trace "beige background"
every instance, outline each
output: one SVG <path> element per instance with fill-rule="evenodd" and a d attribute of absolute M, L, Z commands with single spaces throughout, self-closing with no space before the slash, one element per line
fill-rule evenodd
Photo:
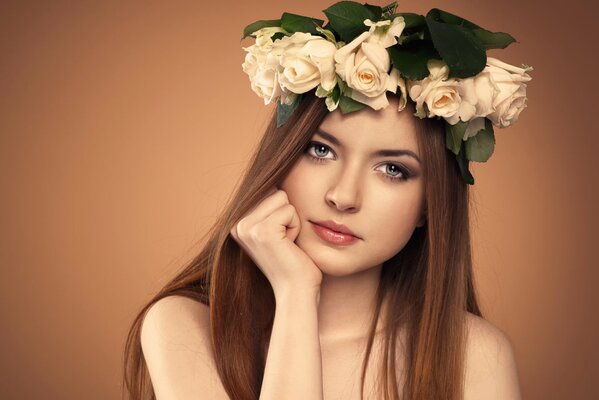
<path fill-rule="evenodd" d="M 276 19 L 284 11 L 325 18 L 321 11 L 332 3 L 320 1 L 215 1 L 203 6 L 200 1 L 2 1 L 0 5 L 0 264 L 3 272 L 0 281 L 0 399 L 119 399 L 122 349 L 127 329 L 138 308 L 197 250 L 200 237 L 230 193 L 263 129 L 269 111 L 252 91 L 240 65 L 244 54 L 239 40 L 243 26 L 258 19 Z M 509 63 L 534 66 L 528 91 L 529 105 L 513 128 L 496 132 L 497 150 L 487 164 L 474 164 L 476 211 L 474 225 L 476 276 L 486 317 L 506 332 L 513 342 L 525 399 L 599 399 L 599 388 L 591 383 L 599 378 L 597 267 L 596 252 L 598 218 L 597 163 L 597 86 L 596 8 L 579 0 L 564 2 L 401 0 L 399 10 L 425 13 L 434 6 L 456 13 L 491 30 L 510 32 L 520 43 L 489 53 Z"/>

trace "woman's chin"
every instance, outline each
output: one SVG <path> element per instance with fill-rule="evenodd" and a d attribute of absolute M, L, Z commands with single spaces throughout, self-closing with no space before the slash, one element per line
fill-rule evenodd
<path fill-rule="evenodd" d="M 315 236 L 307 237 L 300 234 L 295 242 L 300 249 L 304 251 L 321 271 L 324 275 L 328 275 L 338 277 L 350 275 L 365 269 L 357 264 L 356 254 L 351 255 L 351 249 L 346 246 L 341 246 L 325 242 L 321 239 Z"/>

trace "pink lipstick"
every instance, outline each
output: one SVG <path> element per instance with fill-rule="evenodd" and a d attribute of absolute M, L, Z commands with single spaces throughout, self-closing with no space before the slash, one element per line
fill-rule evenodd
<path fill-rule="evenodd" d="M 350 233 L 349 229 L 344 227 L 345 232 L 340 232 L 319 224 L 320 223 L 311 222 L 314 230 L 319 237 L 326 241 L 330 243 L 337 244 L 351 244 L 357 241 L 359 238 Z"/>

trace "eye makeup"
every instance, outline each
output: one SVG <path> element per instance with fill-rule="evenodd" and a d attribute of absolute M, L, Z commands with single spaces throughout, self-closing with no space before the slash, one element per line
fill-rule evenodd
<path fill-rule="evenodd" d="M 409 169 L 401 164 L 397 163 L 384 163 L 383 166 L 389 166 L 389 168 L 394 168 L 397 172 L 397 174 L 390 174 L 385 172 L 381 174 L 383 178 L 395 183 L 405 181 L 411 178 L 412 174 Z M 323 143 L 316 141 L 310 141 L 306 148 L 305 154 L 314 162 L 318 163 L 322 163 L 332 159 L 328 158 L 324 158 L 324 156 L 319 156 L 315 151 L 313 155 L 311 150 L 318 148 L 325 149 L 325 152 L 329 152 L 333 153 L 332 149 L 327 145 Z"/>

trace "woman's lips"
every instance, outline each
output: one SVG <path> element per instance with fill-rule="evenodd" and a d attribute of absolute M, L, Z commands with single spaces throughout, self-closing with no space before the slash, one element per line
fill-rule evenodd
<path fill-rule="evenodd" d="M 311 223 L 314 230 L 319 237 L 326 241 L 330 243 L 337 244 L 350 244 L 355 242 L 359 239 L 352 235 L 337 232 L 322 226 L 315 223 Z"/>

